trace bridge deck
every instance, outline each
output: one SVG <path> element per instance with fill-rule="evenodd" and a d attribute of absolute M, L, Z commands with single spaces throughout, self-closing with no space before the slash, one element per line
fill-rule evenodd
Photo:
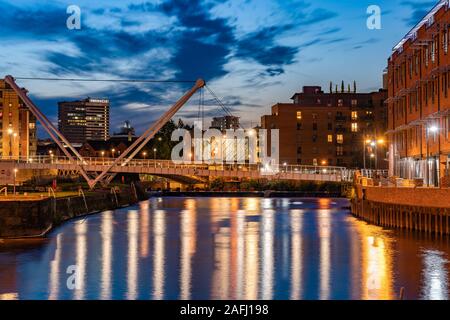
<path fill-rule="evenodd" d="M 295 166 L 277 165 L 264 167 L 260 164 L 201 164 L 187 163 L 179 164 L 166 160 L 146 160 L 138 159 L 136 160 L 124 161 L 112 167 L 110 172 L 115 173 L 134 173 L 143 174 L 166 175 L 210 177 L 226 177 L 259 179 L 263 178 L 271 180 L 277 179 L 288 180 L 323 181 L 338 182 L 350 179 L 348 170 L 341 167 L 319 166 Z M 78 170 L 80 164 L 86 172 L 100 172 L 112 164 L 115 159 L 101 158 L 85 158 L 84 161 L 79 160 L 75 161 L 62 157 L 52 157 L 42 156 L 24 159 L 4 159 L 0 161 L 2 168 L 32 169 L 37 170 L 41 169 Z"/>

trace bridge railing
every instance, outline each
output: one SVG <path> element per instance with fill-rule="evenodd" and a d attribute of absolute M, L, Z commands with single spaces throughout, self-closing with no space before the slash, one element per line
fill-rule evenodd
<path fill-rule="evenodd" d="M 137 167 L 161 169 L 189 169 L 217 171 L 227 171 L 258 172 L 264 175 L 283 174 L 299 174 L 332 175 L 338 176 L 343 180 L 347 180 L 352 178 L 352 173 L 343 167 L 331 166 L 286 165 L 282 164 L 273 165 L 251 164 L 203 163 L 175 163 L 171 160 L 137 159 L 119 162 L 117 166 Z M 20 163 L 58 165 L 105 166 L 113 164 L 116 158 L 98 157 L 87 157 L 82 160 L 76 159 L 72 160 L 66 157 L 51 155 L 38 155 L 29 157 L 2 157 L 1 160 L 9 162 Z"/>

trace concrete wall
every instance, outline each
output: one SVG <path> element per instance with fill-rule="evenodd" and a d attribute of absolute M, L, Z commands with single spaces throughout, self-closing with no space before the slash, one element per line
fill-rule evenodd
<path fill-rule="evenodd" d="M 434 188 L 404 188 L 382 187 L 364 187 L 365 199 L 376 202 L 394 204 L 415 206 L 422 207 L 429 207 L 450 208 L 450 188 L 444 188 L 440 189 Z M 358 199 L 362 197 L 362 189 L 360 185 L 357 188 Z"/>
<path fill-rule="evenodd" d="M 12 201 L 0 201 L 0 238 L 10 238 L 33 237 L 45 234 L 52 228 L 71 218 L 81 216 L 100 211 L 112 209 L 139 201 L 131 191 L 117 193 L 117 202 L 114 194 L 100 192 L 91 196 L 86 196 L 86 203 L 82 196 L 62 198 L 57 199 L 51 198 L 47 198 L 36 200 Z"/>

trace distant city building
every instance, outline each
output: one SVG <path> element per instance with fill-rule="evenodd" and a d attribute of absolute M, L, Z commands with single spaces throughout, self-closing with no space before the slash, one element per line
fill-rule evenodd
<path fill-rule="evenodd" d="M 109 109 L 109 100 L 105 99 L 100 99 L 88 98 L 80 101 L 64 102 L 58 102 L 58 126 L 61 133 L 67 138 L 70 143 L 81 144 L 88 140 L 101 140 L 106 141 L 109 137 L 110 116 Z"/>
<path fill-rule="evenodd" d="M 377 92 L 367 93 L 356 93 L 356 84 L 353 85 L 353 90 L 348 86 L 346 91 L 343 83 L 339 92 L 330 84 L 330 93 L 323 93 L 321 86 L 303 86 L 303 92 L 294 94 L 292 98 L 293 103 L 279 103 L 273 106 L 271 115 L 262 116 L 261 125 L 263 129 L 267 129 L 270 138 L 270 129 L 279 129 L 279 160 L 281 164 L 302 165 L 318 165 L 354 167 L 362 168 L 365 162 L 367 168 L 387 168 L 386 151 L 383 138 L 385 131 L 386 116 L 384 102 L 387 94 L 386 90 L 381 89 Z"/>
<path fill-rule="evenodd" d="M 127 138 L 128 141 L 131 141 L 135 136 L 136 138 L 135 130 L 131 125 L 130 121 L 126 120 L 118 133 L 115 132 L 112 137 L 113 138 Z"/>
<path fill-rule="evenodd" d="M 0 154 L 2 158 L 11 158 L 28 157 L 36 154 L 37 143 L 36 128 L 36 118 L 32 113 L 25 105 L 17 95 L 4 80 L 0 80 Z"/>
<path fill-rule="evenodd" d="M 210 129 L 211 128 L 217 129 L 223 131 L 228 129 L 232 129 L 236 130 L 240 127 L 239 118 L 240 117 L 232 116 L 225 116 L 221 117 L 214 117 L 211 123 Z"/>
<path fill-rule="evenodd" d="M 407 179 L 423 179 L 425 184 L 440 185 L 442 178 L 450 176 L 450 60 L 449 43 L 450 31 L 448 21 L 450 17 L 448 1 L 440 1 L 393 49 L 392 55 L 388 60 L 388 125 L 390 174 Z"/>

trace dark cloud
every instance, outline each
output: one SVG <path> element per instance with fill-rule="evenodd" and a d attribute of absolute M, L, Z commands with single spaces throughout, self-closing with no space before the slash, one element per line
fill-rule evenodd
<path fill-rule="evenodd" d="M 292 29 L 292 25 L 286 25 L 284 26 L 276 26 L 268 27 L 250 34 L 243 38 L 238 44 L 236 56 L 245 59 L 251 59 L 265 66 L 268 66 L 267 75 L 272 76 L 278 75 L 284 73 L 283 66 L 291 64 L 295 62 L 295 56 L 298 52 L 298 48 L 278 45 L 275 42 L 276 38 L 285 31 Z"/>
<path fill-rule="evenodd" d="M 403 1 L 402 0 L 401 5 L 405 6 L 409 6 L 411 8 L 412 12 L 410 17 L 404 19 L 408 26 L 413 26 L 417 24 L 421 19 L 425 17 L 429 10 L 435 6 L 437 2 L 435 1 L 427 1 L 423 2 L 413 1 Z"/>

